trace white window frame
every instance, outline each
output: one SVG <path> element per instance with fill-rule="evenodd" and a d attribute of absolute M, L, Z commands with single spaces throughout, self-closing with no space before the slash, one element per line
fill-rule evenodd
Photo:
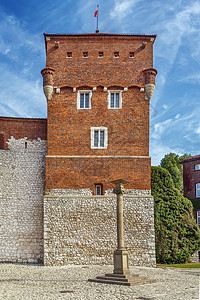
<path fill-rule="evenodd" d="M 108 128 L 106 127 L 91 127 L 91 149 L 107 149 L 108 145 Z M 94 146 L 94 132 L 97 131 L 98 131 L 98 147 Z M 104 147 L 100 146 L 100 132 L 103 131 L 104 131 Z"/>
<path fill-rule="evenodd" d="M 196 198 L 200 198 L 200 183 L 196 183 Z"/>
<path fill-rule="evenodd" d="M 200 210 L 197 210 L 196 213 L 196 217 L 197 225 L 200 226 Z"/>
<path fill-rule="evenodd" d="M 200 170 L 200 164 L 196 164 L 195 166 L 195 170 Z"/>
<path fill-rule="evenodd" d="M 91 105 L 92 91 L 90 90 L 79 90 L 77 94 L 77 109 L 87 109 L 91 109 Z M 89 107 L 87 108 L 83 107 L 83 108 L 80 107 L 80 104 L 81 94 L 89 94 Z"/>
<path fill-rule="evenodd" d="M 108 109 L 122 109 L 122 91 L 120 90 L 109 90 L 108 93 Z M 115 107 L 115 101 L 114 103 L 114 107 L 111 107 L 111 94 L 113 93 L 115 94 L 119 93 L 119 107 Z M 115 95 L 114 98 L 116 97 Z"/>

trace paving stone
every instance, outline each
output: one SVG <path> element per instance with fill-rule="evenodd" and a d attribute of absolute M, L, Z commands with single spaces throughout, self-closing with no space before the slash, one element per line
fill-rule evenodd
<path fill-rule="evenodd" d="M 144 300 L 199 300 L 199 275 L 200 269 L 181 269 L 142 267 L 131 267 L 130 269 L 133 274 L 144 276 L 156 281 L 155 283 L 133 286 L 127 286 L 113 285 L 89 282 L 88 279 L 108 273 L 112 273 L 113 267 L 109 265 L 107 266 L 92 265 L 88 266 L 79 266 L 71 265 L 59 267 L 47 267 L 36 265 L 8 264 L 0 264 L 0 299 L 32 300 L 55 300 L 60 299 L 93 300 L 98 299 L 107 300 L 133 300 L 137 299 Z"/>

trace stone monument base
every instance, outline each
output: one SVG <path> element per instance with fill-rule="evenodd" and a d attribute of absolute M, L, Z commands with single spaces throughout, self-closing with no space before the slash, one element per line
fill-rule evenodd
<path fill-rule="evenodd" d="M 151 280 L 146 277 L 140 277 L 139 275 L 129 274 L 116 274 L 112 273 L 114 274 L 105 274 L 105 276 L 97 276 L 96 278 L 92 279 L 88 279 L 88 281 L 93 282 L 111 284 L 124 285 L 129 286 L 145 284 L 153 283 L 157 281 L 155 280 Z"/>
<path fill-rule="evenodd" d="M 114 274 L 129 274 L 129 265 L 128 252 L 124 249 L 118 249 L 114 251 Z"/>

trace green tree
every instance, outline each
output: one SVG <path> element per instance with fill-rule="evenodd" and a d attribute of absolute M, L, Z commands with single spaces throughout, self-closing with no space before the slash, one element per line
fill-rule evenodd
<path fill-rule="evenodd" d="M 180 156 L 177 154 L 173 153 L 169 153 L 168 155 L 167 153 L 161 161 L 160 166 L 168 170 L 172 177 L 175 187 L 181 191 L 183 191 L 183 169 L 182 164 L 179 163 L 184 160 L 186 158 L 192 156 L 189 154 L 185 154 L 181 156 Z"/>
<path fill-rule="evenodd" d="M 158 263 L 183 263 L 189 261 L 191 255 L 200 247 L 200 231 L 193 216 L 193 207 L 191 201 L 183 196 L 180 191 L 176 189 L 170 173 L 165 169 L 161 167 L 152 167 L 151 178 L 151 184 L 152 192 L 155 202 L 155 225 L 156 247 L 156 257 Z"/>

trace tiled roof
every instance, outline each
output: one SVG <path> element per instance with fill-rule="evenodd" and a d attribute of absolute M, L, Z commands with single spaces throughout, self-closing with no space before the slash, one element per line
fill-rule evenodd
<path fill-rule="evenodd" d="M 132 34 L 122 34 L 106 33 L 83 33 L 75 34 L 71 33 L 69 34 L 60 34 L 62 33 L 52 34 L 44 33 L 44 36 L 69 36 L 67 37 L 73 36 L 71 37 L 80 36 L 105 36 L 122 37 L 142 37 L 155 38 L 158 36 L 156 35 L 148 35 Z"/>
<path fill-rule="evenodd" d="M 197 156 L 192 156 L 183 160 L 183 161 L 180 162 L 183 163 L 184 163 L 197 160 L 200 160 L 200 155 L 195 155 Z"/>
<path fill-rule="evenodd" d="M 45 118 L 35 118 L 19 117 L 8 117 L 0 116 L 0 121 L 17 121 L 15 120 L 20 121 L 33 121 L 48 120 Z"/>

